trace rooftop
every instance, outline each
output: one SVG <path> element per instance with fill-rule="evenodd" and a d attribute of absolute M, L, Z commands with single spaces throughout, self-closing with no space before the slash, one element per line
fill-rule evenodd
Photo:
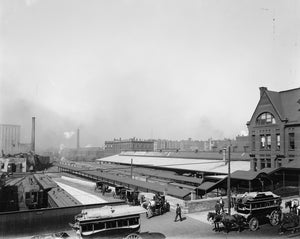
<path fill-rule="evenodd" d="M 164 168 L 191 170 L 191 171 L 206 172 L 216 173 L 223 174 L 228 174 L 228 165 L 223 160 L 201 159 L 184 158 L 160 157 L 146 157 L 140 156 L 119 155 L 115 155 L 104 158 L 98 159 L 96 161 L 102 162 L 100 161 L 119 163 L 131 165 L 131 159 L 133 159 L 133 165 L 145 165 Z M 239 170 L 243 170 L 247 171 L 250 170 L 250 162 L 245 160 L 241 160 L 239 161 L 231 161 L 231 173 Z"/>

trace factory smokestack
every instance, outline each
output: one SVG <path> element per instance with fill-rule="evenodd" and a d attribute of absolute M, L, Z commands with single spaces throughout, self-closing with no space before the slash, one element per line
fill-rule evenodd
<path fill-rule="evenodd" d="M 77 149 L 81 148 L 80 147 L 80 131 L 81 130 L 77 129 Z"/>
<path fill-rule="evenodd" d="M 31 143 L 31 151 L 34 152 L 35 152 L 35 117 L 32 117 L 32 128 Z"/>

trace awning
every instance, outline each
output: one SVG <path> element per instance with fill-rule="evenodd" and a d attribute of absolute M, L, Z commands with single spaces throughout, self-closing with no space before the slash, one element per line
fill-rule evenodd
<path fill-rule="evenodd" d="M 210 191 L 211 191 L 216 188 L 218 184 L 222 181 L 224 180 L 221 180 L 217 182 L 213 182 L 207 181 L 203 183 L 199 186 L 196 188 L 197 194 L 203 195 Z"/>

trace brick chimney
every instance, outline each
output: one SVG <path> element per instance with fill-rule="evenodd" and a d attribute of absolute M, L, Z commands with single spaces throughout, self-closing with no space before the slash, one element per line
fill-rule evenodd
<path fill-rule="evenodd" d="M 264 92 L 268 90 L 267 87 L 261 87 L 259 88 L 260 92 L 260 98 L 262 96 Z"/>
<path fill-rule="evenodd" d="M 32 117 L 32 125 L 31 140 L 31 151 L 34 152 L 35 152 L 35 117 Z"/>
<path fill-rule="evenodd" d="M 77 149 L 81 148 L 80 147 L 80 130 L 78 127 L 77 132 Z"/>

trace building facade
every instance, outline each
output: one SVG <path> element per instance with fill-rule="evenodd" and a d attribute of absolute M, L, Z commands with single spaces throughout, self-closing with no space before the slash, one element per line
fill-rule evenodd
<path fill-rule="evenodd" d="M 277 92 L 268 90 L 266 87 L 260 87 L 260 98 L 255 110 L 250 120 L 247 124 L 249 132 L 249 146 L 251 161 L 251 171 L 259 171 L 265 168 L 278 168 L 300 159 L 300 88 Z"/>
<path fill-rule="evenodd" d="M 124 139 L 126 140 L 119 139 L 115 139 L 112 141 L 105 141 L 105 152 L 111 154 L 117 154 L 123 151 L 154 151 L 154 141 L 152 140 L 140 140 L 133 138 L 131 139 Z"/>
<path fill-rule="evenodd" d="M 20 135 L 20 126 L 18 125 L 1 124 L 0 127 L 0 150 L 5 154 L 14 154 L 19 153 Z"/>

